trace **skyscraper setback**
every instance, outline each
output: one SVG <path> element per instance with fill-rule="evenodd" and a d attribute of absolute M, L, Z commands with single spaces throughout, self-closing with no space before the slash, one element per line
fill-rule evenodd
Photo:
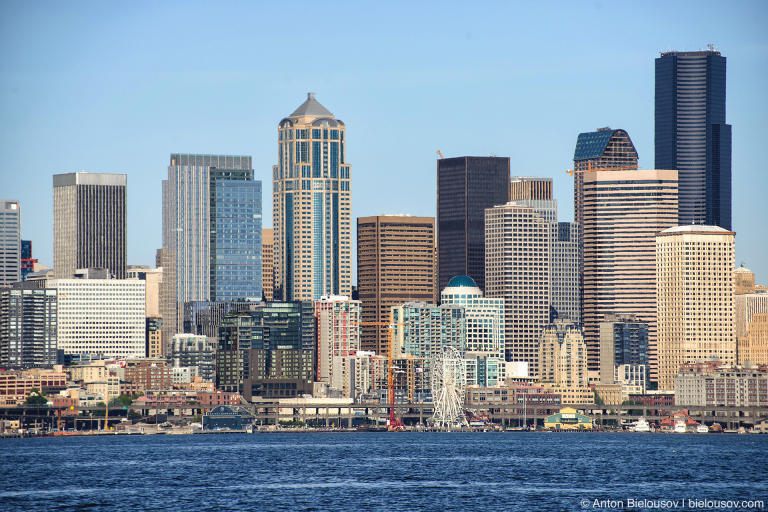
<path fill-rule="evenodd" d="M 731 230 L 731 125 L 726 124 L 726 58 L 709 45 L 708 50 L 687 52 L 662 52 L 655 62 L 655 167 L 679 170 L 679 225 L 687 225 L 693 223 L 719 226 Z"/>
<path fill-rule="evenodd" d="M 306 101 L 278 124 L 278 164 L 273 167 L 274 299 L 293 300 L 316 300 L 325 295 L 351 295 L 351 216 L 350 167 L 345 158 L 345 124 L 336 118 L 309 93 Z"/>
<path fill-rule="evenodd" d="M 444 289 L 450 279 L 458 275 L 466 275 L 472 278 L 480 289 L 485 291 L 485 209 L 504 204 L 509 200 L 510 174 L 510 161 L 508 157 L 463 157 L 439 159 L 437 163 L 437 214 L 438 246 L 438 289 Z"/>
<path fill-rule="evenodd" d="M 254 181 L 250 156 L 236 156 L 172 154 L 168 171 L 168 179 L 163 181 L 163 287 L 162 300 L 163 340 L 171 340 L 173 335 L 182 331 L 184 301 L 223 301 L 241 299 L 260 300 L 262 296 L 261 271 L 261 181 Z"/>
<path fill-rule="evenodd" d="M 66 279 L 73 277 L 76 269 L 87 268 L 106 268 L 116 279 L 124 279 L 126 267 L 126 192 L 127 178 L 125 174 L 115 174 L 77 172 L 53 176 L 54 259 L 55 278 Z"/>

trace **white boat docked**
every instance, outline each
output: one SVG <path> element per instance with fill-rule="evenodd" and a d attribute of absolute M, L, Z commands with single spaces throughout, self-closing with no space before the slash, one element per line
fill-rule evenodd
<path fill-rule="evenodd" d="M 698 433 L 709 433 L 709 429 L 706 425 L 702 423 L 697 426 L 696 431 Z"/>
<path fill-rule="evenodd" d="M 686 430 L 686 425 L 684 420 L 677 420 L 674 427 L 674 433 L 686 433 L 687 429 Z"/>
<path fill-rule="evenodd" d="M 647 420 L 643 417 L 640 417 L 632 428 L 633 432 L 650 432 L 650 426 Z"/>

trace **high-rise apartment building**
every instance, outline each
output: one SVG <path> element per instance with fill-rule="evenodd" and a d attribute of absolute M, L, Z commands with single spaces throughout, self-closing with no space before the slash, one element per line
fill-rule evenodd
<path fill-rule="evenodd" d="M 444 289 L 450 280 L 457 275 L 466 275 L 472 278 L 482 290 L 486 291 L 485 272 L 485 209 L 504 204 L 509 200 L 510 174 L 510 161 L 508 157 L 465 157 L 438 159 L 437 164 L 437 205 L 438 289 Z"/>
<path fill-rule="evenodd" d="M 666 169 L 677 169 L 679 178 L 679 225 L 699 224 L 716 225 L 731 230 L 731 125 L 726 124 L 726 58 L 710 46 L 707 51 L 679 52 L 662 52 L 655 62 L 655 167 Z"/>
<path fill-rule="evenodd" d="M 734 233 L 717 226 L 687 225 L 666 229 L 656 236 L 657 305 L 658 327 L 658 384 L 660 390 L 673 390 L 677 373 L 684 364 L 710 361 L 716 359 L 729 366 L 736 363 L 734 328 Z"/>
<path fill-rule="evenodd" d="M 151 268 L 144 266 L 128 266 L 126 273 L 126 278 L 129 279 L 145 281 L 146 291 L 146 317 L 160 317 L 161 285 L 162 287 L 163 273 L 162 268 Z"/>
<path fill-rule="evenodd" d="M 265 301 L 272 301 L 274 296 L 274 253 L 273 228 L 262 228 L 262 274 L 263 296 Z"/>
<path fill-rule="evenodd" d="M 316 300 L 325 295 L 351 295 L 351 213 L 350 166 L 345 159 L 345 124 L 336 118 L 309 93 L 306 101 L 278 124 L 278 164 L 273 167 L 273 207 L 275 300 Z"/>
<path fill-rule="evenodd" d="M 482 292 L 469 276 L 455 276 L 441 292 L 441 304 L 459 306 L 465 309 L 465 356 L 467 367 L 467 385 L 493 386 L 503 381 L 506 375 L 505 352 L 504 299 L 484 297 Z"/>
<path fill-rule="evenodd" d="M 163 181 L 163 281 L 162 296 L 163 338 L 169 341 L 175 333 L 182 332 L 183 304 L 188 301 L 228 301 L 240 299 L 260 300 L 262 296 L 261 239 L 261 182 L 253 179 L 252 161 L 250 156 L 231 156 L 184 154 L 172 154 L 168 168 L 168 179 Z"/>
<path fill-rule="evenodd" d="M 58 349 L 63 350 L 65 354 L 86 355 L 97 355 L 101 357 L 128 358 L 144 357 L 146 350 L 145 282 L 140 280 L 89 278 L 86 272 L 86 278 L 48 280 L 48 287 L 56 289 L 58 293 L 57 315 Z"/>
<path fill-rule="evenodd" d="M 316 345 L 314 308 L 312 302 L 269 302 L 256 305 L 249 312 L 234 312 L 226 316 L 219 330 L 218 347 L 216 353 L 216 387 L 225 391 L 239 392 L 247 399 L 256 396 L 275 398 L 282 397 L 293 397 L 306 393 L 311 393 L 314 376 Z"/>
<path fill-rule="evenodd" d="M 538 373 L 538 348 L 541 329 L 550 322 L 551 291 L 551 278 L 550 269 L 552 236 L 551 232 L 553 223 L 544 219 L 533 208 L 513 202 L 487 209 L 485 222 L 486 238 L 485 250 L 486 270 L 486 296 L 503 298 L 505 302 L 505 356 L 507 361 L 526 361 L 533 376 Z"/>
<path fill-rule="evenodd" d="M 170 349 L 167 358 L 171 361 L 173 368 L 192 367 L 196 368 L 195 375 L 202 377 L 202 380 L 206 382 L 213 382 L 215 378 L 215 353 L 216 347 L 206 336 L 189 334 L 175 334 L 169 345 Z"/>
<path fill-rule="evenodd" d="M 18 283 L 7 288 L 0 288 L 0 366 L 37 367 L 50 366 L 57 363 L 57 290 L 49 288 L 40 288 Z"/>
<path fill-rule="evenodd" d="M 68 279 L 73 277 L 77 268 L 106 268 L 115 279 L 124 279 L 126 267 L 126 196 L 127 176 L 123 174 L 76 172 L 53 175 L 54 261 L 54 272 L 57 279 Z"/>
<path fill-rule="evenodd" d="M 362 305 L 361 349 L 383 355 L 388 355 L 389 327 L 391 308 L 407 302 L 421 302 L 434 303 L 436 299 L 435 278 L 435 243 L 434 218 L 397 215 L 383 215 L 357 218 L 357 233 L 358 295 Z"/>
<path fill-rule="evenodd" d="M 583 182 L 585 173 L 590 173 L 594 169 L 614 168 L 618 170 L 637 169 L 638 165 L 638 154 L 627 131 L 622 129 L 613 129 L 607 127 L 591 132 L 586 132 L 578 134 L 574 155 L 574 221 L 583 225 Z"/>
<path fill-rule="evenodd" d="M 360 329 L 361 307 L 360 301 L 354 301 L 345 296 L 325 296 L 315 302 L 315 311 L 317 335 L 316 381 L 328 383 L 330 387 L 340 390 L 344 389 L 342 358 L 355 354 L 360 349 Z"/>
<path fill-rule="evenodd" d="M 677 223 L 677 172 L 673 170 L 631 170 L 627 171 L 601 171 L 584 173 L 583 284 L 582 322 L 588 351 L 589 370 L 599 371 L 599 325 L 608 314 L 633 314 L 641 321 L 648 323 L 651 378 L 655 381 L 656 367 L 655 355 L 656 345 L 656 234 Z"/>
<path fill-rule="evenodd" d="M 13 200 L 4 200 L 0 199 L 0 286 L 8 285 L 21 280 L 21 215 L 20 202 Z"/>
<path fill-rule="evenodd" d="M 548 388 L 562 394 L 563 403 L 574 404 L 592 403 L 592 393 L 589 387 L 586 346 L 579 326 L 566 319 L 557 319 L 554 323 L 544 327 L 540 334 L 540 342 L 537 348 L 539 365 L 538 378 Z"/>

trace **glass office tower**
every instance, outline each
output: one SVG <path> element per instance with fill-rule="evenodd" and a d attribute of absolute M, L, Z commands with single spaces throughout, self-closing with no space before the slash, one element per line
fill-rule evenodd
<path fill-rule="evenodd" d="M 726 58 L 710 45 L 706 51 L 680 52 L 663 52 L 655 62 L 655 166 L 659 169 L 677 169 L 679 178 L 679 225 L 701 224 L 714 225 L 731 230 L 731 125 L 726 124 Z"/>
<path fill-rule="evenodd" d="M 183 332 L 183 304 L 189 301 L 224 301 L 240 299 L 260 300 L 262 295 L 261 268 L 261 182 L 253 179 L 252 161 L 250 156 L 236 156 L 172 154 L 168 171 L 168 179 L 163 181 L 163 249 L 162 253 L 164 274 L 162 300 L 163 338 L 170 341 L 175 333 Z"/>
<path fill-rule="evenodd" d="M 510 180 L 510 161 L 508 157 L 465 157 L 438 159 L 437 164 L 437 221 L 438 257 L 438 289 L 444 289 L 450 280 L 457 275 L 466 275 L 473 279 L 481 290 L 485 291 L 485 210 L 494 206 L 504 204 L 509 200 Z"/>

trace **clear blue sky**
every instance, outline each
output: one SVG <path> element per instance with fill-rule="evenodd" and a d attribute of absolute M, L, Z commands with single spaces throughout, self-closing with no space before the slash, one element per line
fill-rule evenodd
<path fill-rule="evenodd" d="M 562 220 L 572 219 L 572 181 L 564 171 L 570 167 L 577 133 L 605 126 L 627 129 L 639 151 L 641 168 L 653 168 L 654 59 L 660 50 L 697 50 L 712 42 L 728 58 L 727 119 L 733 126 L 733 187 L 737 258 L 755 271 L 759 282 L 768 283 L 768 28 L 768 2 L 598 2 L 404 2 L 1 2 L 0 11 L 0 197 L 21 200 L 23 237 L 33 240 L 35 256 L 52 265 L 52 174 L 78 170 L 128 173 L 128 264 L 153 264 L 155 249 L 161 246 L 161 187 L 171 152 L 252 154 L 256 176 L 264 182 L 264 227 L 271 226 L 271 167 L 276 161 L 277 123 L 314 91 L 319 101 L 347 124 L 347 159 L 352 165 L 353 217 L 385 213 L 435 214 L 435 161 L 438 148 L 447 156 L 492 154 L 511 157 L 512 174 L 553 177 Z"/>

